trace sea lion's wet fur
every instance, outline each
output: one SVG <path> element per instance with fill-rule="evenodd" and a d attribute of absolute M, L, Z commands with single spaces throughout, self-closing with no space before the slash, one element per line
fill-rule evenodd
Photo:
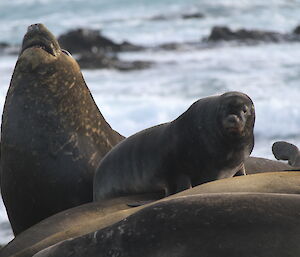
<path fill-rule="evenodd" d="M 54 36 L 41 24 L 28 31 L 24 38 L 22 51 L 17 62 L 6 98 L 2 119 L 1 141 L 1 164 L 2 168 L 1 181 L 1 192 L 14 233 L 17 234 L 43 219 L 58 212 L 87 202 L 92 201 L 92 182 L 95 170 L 101 159 L 109 150 L 123 138 L 109 126 L 98 109 L 82 76 L 79 66 L 72 57 L 62 52 Z M 52 48 L 53 55 L 38 45 L 43 44 Z"/>
<path fill-rule="evenodd" d="M 159 125 L 140 132 L 124 140 L 105 156 L 96 172 L 94 183 L 94 200 L 100 200 L 124 195 L 159 191 L 163 190 L 167 196 L 186 189 L 192 186 L 218 179 L 232 176 L 239 171 L 243 171 L 243 161 L 251 153 L 254 143 L 253 129 L 255 117 L 253 103 L 247 95 L 237 92 L 229 92 L 219 96 L 207 97 L 196 102 L 184 113 L 172 122 Z M 231 120 L 233 115 L 235 120 Z"/>

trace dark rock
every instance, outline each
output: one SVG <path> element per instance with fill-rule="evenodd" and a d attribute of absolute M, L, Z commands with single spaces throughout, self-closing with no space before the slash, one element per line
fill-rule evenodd
<path fill-rule="evenodd" d="M 298 26 L 293 30 L 293 34 L 295 34 L 300 35 L 300 25 Z"/>
<path fill-rule="evenodd" d="M 0 42 L 0 48 L 5 48 L 10 46 L 8 43 L 4 42 Z"/>
<path fill-rule="evenodd" d="M 182 19 L 195 19 L 204 18 L 204 15 L 201 13 L 190 13 L 186 14 L 168 15 L 157 15 L 153 17 L 149 18 L 149 20 L 156 21 L 161 21 L 175 19 L 181 18 Z"/>
<path fill-rule="evenodd" d="M 92 52 L 109 51 L 115 52 L 124 51 L 134 51 L 143 49 L 142 47 L 134 45 L 126 41 L 120 44 L 114 42 L 108 38 L 101 35 L 100 30 L 84 29 L 79 29 L 70 31 L 65 34 L 59 36 L 58 40 L 62 48 L 64 48 L 72 53 Z"/>
<path fill-rule="evenodd" d="M 148 68 L 152 66 L 154 62 L 144 61 L 123 61 L 119 59 L 116 55 L 112 56 L 107 55 L 102 53 L 95 53 L 97 54 L 89 53 L 85 53 L 79 57 L 77 61 L 82 69 L 115 69 L 123 71 L 137 70 L 142 69 Z"/>
<path fill-rule="evenodd" d="M 119 46 L 120 46 L 121 51 L 139 51 L 144 49 L 144 47 L 135 45 L 127 41 L 123 41 Z"/>
<path fill-rule="evenodd" d="M 185 19 L 195 19 L 204 18 L 204 15 L 201 13 L 193 13 L 191 14 L 186 14 L 182 15 L 182 18 Z"/>
<path fill-rule="evenodd" d="M 252 30 L 241 29 L 236 31 L 232 31 L 229 27 L 215 26 L 217 27 L 213 27 L 212 31 L 208 38 L 208 41 L 222 41 L 220 40 L 227 41 L 237 40 L 242 41 L 257 41 L 276 42 L 286 40 L 286 35 L 275 32 L 270 31 Z"/>
<path fill-rule="evenodd" d="M 184 44 L 180 43 L 164 43 L 166 44 L 162 44 L 158 47 L 164 50 L 178 50 L 183 48 Z"/>
<path fill-rule="evenodd" d="M 0 54 L 10 54 L 8 55 L 14 54 L 14 55 L 19 53 L 19 46 L 15 46 L 11 45 L 8 43 L 4 42 L 0 42 Z"/>

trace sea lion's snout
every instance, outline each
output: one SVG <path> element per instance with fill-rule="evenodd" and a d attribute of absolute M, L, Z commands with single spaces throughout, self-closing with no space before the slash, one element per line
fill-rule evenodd
<path fill-rule="evenodd" d="M 27 32 L 24 37 L 21 51 L 20 55 L 23 55 L 22 54 L 25 50 L 30 49 L 34 50 L 41 49 L 45 52 L 52 55 L 53 56 L 57 56 L 58 53 L 60 49 L 60 47 L 56 39 L 52 33 L 42 24 L 33 24 L 28 27 Z"/>
<path fill-rule="evenodd" d="M 230 133 L 239 134 L 241 134 L 243 131 L 245 123 L 244 123 L 242 118 L 235 114 L 230 114 L 224 119 L 223 124 L 224 128 Z"/>

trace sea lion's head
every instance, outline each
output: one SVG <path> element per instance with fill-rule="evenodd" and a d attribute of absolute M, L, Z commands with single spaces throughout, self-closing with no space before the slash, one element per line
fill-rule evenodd
<path fill-rule="evenodd" d="M 42 24 L 33 24 L 28 27 L 28 30 L 24 37 L 16 68 L 18 71 L 27 76 L 31 74 L 34 78 L 42 77 L 44 81 L 50 76 L 53 81 L 53 74 L 59 77 L 63 76 L 68 75 L 68 77 L 73 77 L 71 73 L 75 74 L 80 73 L 80 69 L 77 63 L 71 55 L 65 50 L 61 49 L 58 42 L 52 33 Z"/>
<path fill-rule="evenodd" d="M 255 112 L 253 103 L 251 99 L 245 94 L 238 92 L 227 92 L 220 96 L 219 116 L 222 128 L 223 133 L 227 136 L 234 137 L 240 137 L 249 136 L 253 135 L 253 130 L 255 119 Z"/>

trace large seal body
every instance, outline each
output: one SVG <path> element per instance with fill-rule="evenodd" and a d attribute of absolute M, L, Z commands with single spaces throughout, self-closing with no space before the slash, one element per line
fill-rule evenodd
<path fill-rule="evenodd" d="M 282 171 L 290 171 L 295 169 L 296 168 L 280 161 L 277 161 L 264 158 L 256 157 L 250 157 L 245 160 L 244 164 L 246 173 L 249 174 L 263 173 L 267 172 Z"/>
<path fill-rule="evenodd" d="M 298 257 L 300 252 L 299 238 L 300 232 L 300 196 L 291 194 L 234 193 L 208 194 L 193 195 L 165 200 L 151 205 L 112 225 L 105 228 L 74 239 L 67 240 L 42 251 L 33 257 L 53 257 L 68 256 L 79 257 L 83 256 L 96 257 L 112 256 L 133 257 L 159 257 L 163 256 L 190 257 L 200 256 L 209 257 L 225 257 L 229 256 L 236 257 L 241 256 L 250 257 L 254 256 L 261 257 L 269 256 L 276 257 L 288 256 Z"/>
<path fill-rule="evenodd" d="M 149 200 L 158 199 L 156 195 L 132 195 L 125 197 L 117 198 L 106 201 L 101 201 L 89 203 L 69 209 L 54 215 L 44 220 L 25 231 L 19 235 L 0 251 L 0 257 L 30 257 L 41 250 L 46 248 L 59 242 L 85 235 L 94 231 L 103 229 L 128 217 L 128 216 L 156 203 L 166 201 L 180 197 L 188 197 L 194 195 L 200 196 L 206 194 L 241 193 L 246 192 L 250 193 L 299 194 L 300 192 L 300 187 L 298 182 L 300 178 L 300 172 L 275 172 L 271 173 L 264 173 L 230 178 L 209 182 L 149 204 L 134 208 L 129 208 L 127 202 L 144 202 Z M 267 220 L 269 210 L 265 212 Z M 239 209 L 240 205 L 232 207 Z M 254 218 L 249 216 L 245 220 Z M 83 244 L 78 244 L 83 247 Z"/>
<path fill-rule="evenodd" d="M 94 172 L 103 156 L 124 137 L 114 131 L 105 120 L 97 107 L 83 78 L 79 67 L 75 60 L 65 51 L 61 50 L 54 36 L 40 23 L 29 27 L 28 31 L 24 38 L 22 50 L 17 62 L 6 98 L 2 119 L 1 136 L 1 192 L 14 233 L 18 234 L 39 221 L 63 210 L 91 201 L 93 193 L 92 189 Z"/>
<path fill-rule="evenodd" d="M 229 92 L 222 95 L 204 98 L 197 101 L 184 113 L 174 121 L 144 130 L 124 140 L 111 150 L 104 158 L 97 169 L 94 181 L 94 200 L 99 200 L 131 194 L 159 191 L 165 191 L 165 195 L 169 195 L 209 181 L 232 176 L 244 170 L 243 161 L 252 151 L 254 143 L 253 131 L 255 116 L 253 103 L 247 95 L 237 92 Z"/>

